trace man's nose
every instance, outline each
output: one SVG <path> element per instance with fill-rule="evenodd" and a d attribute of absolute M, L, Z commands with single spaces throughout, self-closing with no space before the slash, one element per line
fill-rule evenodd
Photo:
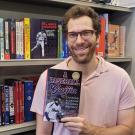
<path fill-rule="evenodd" d="M 79 43 L 83 42 L 84 41 L 80 34 L 78 34 L 77 37 L 76 42 Z"/>

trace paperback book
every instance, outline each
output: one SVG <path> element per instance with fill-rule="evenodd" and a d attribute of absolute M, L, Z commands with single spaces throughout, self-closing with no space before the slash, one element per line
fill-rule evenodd
<path fill-rule="evenodd" d="M 68 117 L 73 116 L 77 116 L 79 112 L 79 104 L 80 100 L 81 84 L 82 75 L 81 71 L 75 71 L 67 70 L 55 69 L 50 68 L 48 71 L 46 83 L 46 92 L 45 97 L 44 116 L 44 121 L 59 122 L 61 121 L 61 118 L 68 116 Z"/>

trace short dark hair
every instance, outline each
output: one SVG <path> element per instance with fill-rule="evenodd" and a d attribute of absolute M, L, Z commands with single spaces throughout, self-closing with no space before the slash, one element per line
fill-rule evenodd
<path fill-rule="evenodd" d="M 100 32 L 100 26 L 99 17 L 97 13 L 90 7 L 81 5 L 76 5 L 72 7 L 65 13 L 63 20 L 63 23 L 64 31 L 67 32 L 67 26 L 68 22 L 71 18 L 75 19 L 83 16 L 87 16 L 91 18 L 92 19 L 93 27 L 96 32 L 97 37 L 98 36 Z"/>

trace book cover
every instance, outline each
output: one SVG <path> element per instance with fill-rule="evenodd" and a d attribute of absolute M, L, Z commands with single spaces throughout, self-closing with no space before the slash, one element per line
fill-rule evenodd
<path fill-rule="evenodd" d="M 48 69 L 48 73 L 46 85 L 46 93 L 45 95 L 46 97 L 44 109 L 44 121 L 58 122 L 60 121 L 62 117 L 69 116 L 77 116 L 79 111 L 80 94 L 81 90 L 81 83 L 82 73 L 79 71 L 64 70 L 56 69 L 50 69 L 52 68 Z"/>
<path fill-rule="evenodd" d="M 119 54 L 120 40 L 119 41 L 120 37 L 120 25 L 113 24 L 109 24 L 108 40 L 108 57 L 119 57 L 120 55 Z"/>
<path fill-rule="evenodd" d="M 31 45 L 31 58 L 34 59 L 51 58 L 57 58 L 58 39 L 58 22 L 55 20 L 38 19 L 30 19 L 30 29 Z"/>

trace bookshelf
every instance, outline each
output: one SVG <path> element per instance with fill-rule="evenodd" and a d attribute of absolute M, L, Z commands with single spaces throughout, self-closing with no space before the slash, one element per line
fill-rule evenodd
<path fill-rule="evenodd" d="M 14 124 L 0 127 L 0 134 L 4 135 L 8 135 L 15 134 L 28 131 L 33 130 L 34 130 L 36 126 L 36 122 L 34 121 L 30 121 L 32 122 L 27 122 L 20 124 Z"/>
<path fill-rule="evenodd" d="M 25 60 L 1 60 L 0 63 L 0 67 L 4 67 L 19 66 L 30 66 L 45 65 L 55 65 L 63 61 L 65 59 L 57 58 L 59 59 L 55 58 L 57 59 L 39 59 Z M 117 57 L 119 58 L 107 58 L 107 61 L 110 62 L 131 62 L 132 60 L 133 59 L 129 57 L 121 58 Z"/>
<path fill-rule="evenodd" d="M 135 48 L 134 49 L 135 37 L 134 39 L 135 34 L 132 30 L 134 27 L 135 22 L 134 15 L 135 17 L 134 9 L 132 9 L 121 7 L 117 7 L 108 5 L 98 4 L 88 2 L 73 0 L 48 0 L 50 1 L 42 0 L 30 0 L 32 1 L 24 0 L 20 1 L 16 0 L 0 0 L 0 16 L 5 18 L 12 17 L 20 18 L 21 15 L 22 19 L 24 17 L 33 17 L 39 18 L 56 19 L 61 20 L 62 17 L 65 11 L 71 6 L 77 4 L 88 5 L 92 7 L 97 11 L 103 13 L 108 12 L 110 15 L 111 21 L 119 24 L 123 24 L 127 26 L 127 37 L 126 41 L 129 45 L 126 45 L 126 57 L 122 58 L 110 58 L 106 60 L 113 63 L 114 63 L 122 67 L 127 70 L 127 71 L 131 76 L 132 80 L 135 80 L 135 71 L 133 67 L 135 64 L 135 59 L 134 61 L 135 56 L 134 52 Z M 63 59 L 35 59 L 31 60 L 18 60 L 0 61 L 0 73 L 1 79 L 5 77 L 13 76 L 26 75 L 40 74 L 43 70 L 49 66 L 57 64 L 63 61 Z M 1 126 L 0 129 L 0 134 L 6 135 L 24 132 L 27 131 L 34 130 L 35 128 L 35 121 L 31 121 L 33 122 L 29 122 L 21 124 L 17 124 L 5 126 Z M 134 83 L 135 85 L 135 81 L 133 81 Z"/>

